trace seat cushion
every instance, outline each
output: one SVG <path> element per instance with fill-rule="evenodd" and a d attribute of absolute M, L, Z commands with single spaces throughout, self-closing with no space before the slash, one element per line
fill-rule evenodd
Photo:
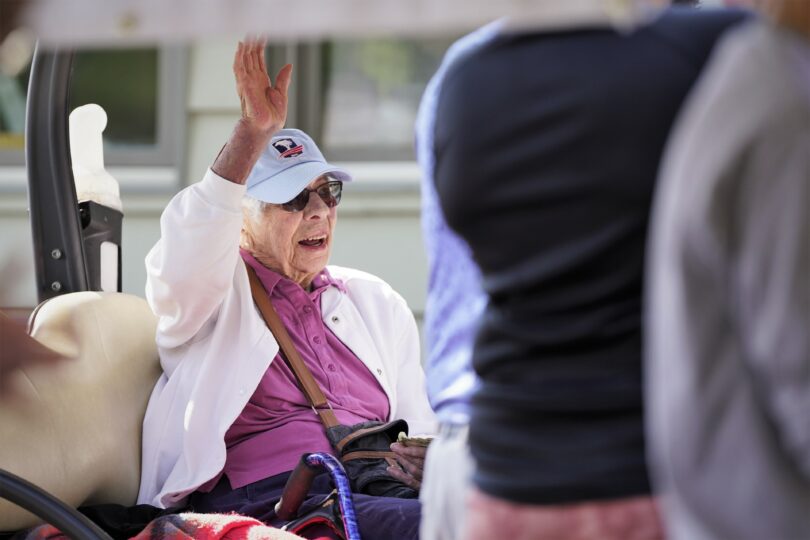
<path fill-rule="evenodd" d="M 65 356 L 65 360 L 53 365 L 28 367 L 13 375 L 14 392 L 0 403 L 0 467 L 31 481 L 71 505 L 111 503 L 130 505 L 135 503 L 139 487 L 142 421 L 151 391 L 161 371 L 155 341 L 156 319 L 144 299 L 120 293 L 80 292 L 60 296 L 43 303 L 32 316 L 31 335 L 41 343 Z M 37 518 L 6 501 L 0 501 L 0 530 L 18 530 L 38 523 Z"/>

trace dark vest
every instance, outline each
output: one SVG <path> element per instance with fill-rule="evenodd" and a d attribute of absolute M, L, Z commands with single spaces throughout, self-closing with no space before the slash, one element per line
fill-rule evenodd
<path fill-rule="evenodd" d="M 470 445 L 478 466 L 474 482 L 487 493 L 519 502 L 548 504 L 639 495 L 650 491 L 645 462 L 642 396 L 642 293 L 646 233 L 659 161 L 676 114 L 722 32 L 745 16 L 739 11 L 672 8 L 655 21 L 627 34 L 600 28 L 503 36 L 450 70 L 441 90 L 435 134 L 436 186 L 447 221 L 469 244 L 482 271 L 490 300 L 476 344 L 473 363 L 483 382 L 473 401 Z"/>

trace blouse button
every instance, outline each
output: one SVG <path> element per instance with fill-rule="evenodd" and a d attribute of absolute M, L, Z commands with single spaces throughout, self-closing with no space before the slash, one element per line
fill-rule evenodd
<path fill-rule="evenodd" d="M 328 366 L 328 370 L 331 372 L 335 372 L 336 370 L 336 366 L 332 364 L 329 364 Z"/>
<path fill-rule="evenodd" d="M 304 306 L 303 311 L 303 312 L 307 314 L 311 313 L 312 309 L 310 306 Z"/>
<path fill-rule="evenodd" d="M 333 316 L 331 320 L 332 320 L 333 323 L 339 323 L 339 318 L 337 316 Z"/>
<path fill-rule="evenodd" d="M 379 368 L 376 370 L 378 375 L 382 375 L 382 370 Z"/>
<path fill-rule="evenodd" d="M 317 344 L 320 344 L 321 342 L 321 338 L 319 336 L 315 336 L 313 339 L 313 342 Z"/>

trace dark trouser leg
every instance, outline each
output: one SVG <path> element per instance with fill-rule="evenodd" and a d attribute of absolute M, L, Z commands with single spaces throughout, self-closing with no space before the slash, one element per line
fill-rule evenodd
<path fill-rule="evenodd" d="M 289 473 L 285 473 L 232 490 L 225 476 L 209 494 L 193 493 L 189 502 L 195 512 L 233 512 L 253 517 L 273 526 L 284 525 L 275 518 L 274 507 L 282 492 Z M 406 540 L 418 538 L 419 523 L 421 516 L 421 505 L 418 499 L 403 499 L 355 494 L 353 498 L 362 540 Z M 319 503 L 332 488 L 327 474 L 322 474 L 314 479 L 309 496 L 301 506 L 300 513 L 304 513 Z"/>
<path fill-rule="evenodd" d="M 402 540 L 417 539 L 421 515 L 421 504 L 418 499 L 404 499 L 384 497 L 375 497 L 361 494 L 354 496 L 354 504 L 358 519 L 358 523 L 363 540 Z"/>
<path fill-rule="evenodd" d="M 418 499 L 405 499 L 386 497 L 377 497 L 360 494 L 353 494 L 353 500 L 361 535 L 364 540 L 417 540 L 421 515 L 421 504 Z M 302 513 L 321 500 L 324 494 L 329 493 L 332 489 L 328 474 L 322 474 L 315 478 L 310 493 L 319 495 L 310 497 L 302 506 Z"/>

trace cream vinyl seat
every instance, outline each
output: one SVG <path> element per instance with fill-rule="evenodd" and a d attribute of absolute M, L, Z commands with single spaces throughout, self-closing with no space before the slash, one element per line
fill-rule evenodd
<path fill-rule="evenodd" d="M 14 394 L 0 401 L 0 467 L 35 484 L 72 506 L 103 503 L 135 504 L 139 487 L 142 421 L 151 391 L 161 372 L 155 340 L 156 319 L 145 301 L 139 297 L 118 293 L 80 292 L 57 297 L 41 304 L 32 316 L 30 334 L 41 343 L 65 356 L 65 360 L 53 366 L 28 368 L 14 375 Z M 0 531 L 18 530 L 39 523 L 37 518 L 4 500 L 0 500 Z"/>

